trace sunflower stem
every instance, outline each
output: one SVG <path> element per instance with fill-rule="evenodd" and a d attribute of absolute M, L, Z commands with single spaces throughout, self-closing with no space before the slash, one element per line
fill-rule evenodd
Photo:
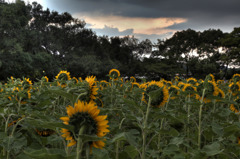
<path fill-rule="evenodd" d="M 79 94 L 77 98 L 76 99 L 75 103 L 77 103 L 80 97 L 88 94 L 86 93 L 88 92 L 84 92 L 84 93 Z"/>
<path fill-rule="evenodd" d="M 88 143 L 86 145 L 86 159 L 89 159 L 90 155 L 90 147 Z"/>
<path fill-rule="evenodd" d="M 83 144 L 84 144 L 80 136 L 81 135 L 84 133 L 85 129 L 85 125 L 83 125 L 80 129 L 78 135 L 77 143 L 77 147 L 76 152 L 77 152 L 76 157 L 76 159 L 81 159 L 82 150 L 83 148 Z"/>
<path fill-rule="evenodd" d="M 143 129 L 143 135 L 142 133 L 143 139 L 142 154 L 142 159 L 145 159 L 146 157 L 146 145 L 147 131 L 146 130 L 147 126 L 147 122 L 150 111 L 151 102 L 151 98 L 149 95 L 149 98 L 147 110 L 144 122 Z"/>
<path fill-rule="evenodd" d="M 202 132 L 201 128 L 201 123 L 202 125 L 201 121 L 202 115 L 202 110 L 204 103 L 203 99 L 204 101 L 205 92 L 205 87 L 203 90 L 202 96 L 201 103 L 199 111 L 199 118 L 198 133 L 198 148 L 200 151 L 201 147 L 201 130 Z"/>

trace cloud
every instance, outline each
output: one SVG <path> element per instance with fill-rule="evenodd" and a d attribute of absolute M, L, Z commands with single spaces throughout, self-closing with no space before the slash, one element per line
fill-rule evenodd
<path fill-rule="evenodd" d="M 124 30 L 133 29 L 133 34 L 154 36 L 157 35 L 164 35 L 165 33 L 183 30 L 190 28 L 198 31 L 202 31 L 208 29 L 220 29 L 228 32 L 232 31 L 234 27 L 240 26 L 240 0 L 147 0 L 85 0 L 40 0 L 51 9 L 61 12 L 69 12 L 76 17 L 84 19 L 90 26 L 87 26 L 97 31 L 110 29 L 105 27 L 105 25 L 111 28 L 118 28 L 118 30 L 112 31 L 121 34 Z"/>
<path fill-rule="evenodd" d="M 118 28 L 120 32 L 121 31 L 126 30 L 130 28 L 134 28 L 134 34 L 162 34 L 170 31 L 170 29 L 165 29 L 169 26 L 176 24 L 182 23 L 187 21 L 186 19 L 180 18 L 152 18 L 132 17 L 127 17 L 111 15 L 100 15 L 102 14 L 94 15 L 92 14 L 90 15 L 86 13 L 78 13 L 73 15 L 73 16 L 78 18 L 80 19 L 84 19 L 90 28 L 95 29 L 102 29 L 106 27 L 106 25 L 111 27 L 112 28 Z"/>
<path fill-rule="evenodd" d="M 94 31 L 99 35 L 103 35 L 114 36 L 120 36 L 133 35 L 133 29 L 128 29 L 121 31 L 120 32 L 118 28 L 110 27 L 106 25 L 105 24 L 104 28 L 96 29 L 91 29 Z"/>

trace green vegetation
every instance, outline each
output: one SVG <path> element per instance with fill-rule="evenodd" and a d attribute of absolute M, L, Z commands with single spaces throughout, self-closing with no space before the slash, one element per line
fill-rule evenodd
<path fill-rule="evenodd" d="M 180 159 L 206 159 L 210 158 L 221 159 L 238 159 L 240 155 L 240 74 L 235 74 L 228 83 L 220 80 L 216 81 L 214 76 L 210 74 L 203 80 L 192 78 L 181 80 L 177 77 L 169 81 L 163 79 L 159 81 L 136 82 L 134 77 L 128 80 L 124 80 L 117 69 L 112 69 L 107 76 L 107 81 L 98 81 L 95 76 L 89 76 L 83 80 L 72 76 L 68 71 L 61 71 L 51 83 L 46 76 L 34 82 L 26 78 L 22 79 L 12 77 L 5 83 L 0 85 L 0 158 L 7 159 L 40 159 L 44 158 L 59 159 Z"/>

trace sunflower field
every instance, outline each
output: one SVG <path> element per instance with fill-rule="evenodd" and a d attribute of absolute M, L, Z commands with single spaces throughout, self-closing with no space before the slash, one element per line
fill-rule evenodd
<path fill-rule="evenodd" d="M 89 76 L 84 79 L 73 77 L 66 71 L 61 71 L 51 83 L 46 76 L 34 82 L 27 78 L 18 79 L 11 77 L 4 83 L 0 83 L 0 159 L 111 159 L 236 159 L 240 159 L 240 74 L 235 74 L 230 81 L 215 80 L 214 76 L 210 74 L 204 79 L 197 79 L 193 78 L 181 79 L 177 76 L 169 82 L 163 79 L 156 81 L 136 81 L 135 77 L 123 78 L 117 69 L 112 69 L 107 76 L 109 80 L 98 81 L 95 76 Z"/>

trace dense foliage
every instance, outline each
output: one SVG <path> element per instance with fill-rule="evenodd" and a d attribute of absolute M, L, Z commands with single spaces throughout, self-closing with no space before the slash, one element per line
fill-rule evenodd
<path fill-rule="evenodd" d="M 229 69 L 229 66 L 239 65 L 240 32 L 240 28 L 236 28 L 230 33 L 224 33 L 220 30 L 211 29 L 201 32 L 197 32 L 190 29 L 177 32 L 170 38 L 163 41 L 159 39 L 158 43 L 154 44 L 148 39 L 141 41 L 133 37 L 115 37 L 97 36 L 92 30 L 85 27 L 85 22 L 72 17 L 69 13 L 59 13 L 56 11 L 44 10 L 41 5 L 37 3 L 27 4 L 20 0 L 16 0 L 16 3 L 7 3 L 2 0 L 0 3 L 0 80 L 5 80 L 11 76 L 22 78 L 24 76 L 32 79 L 39 78 L 46 75 L 52 80 L 57 73 L 61 70 L 66 70 L 71 71 L 74 76 L 81 76 L 85 77 L 92 74 L 96 75 L 99 79 L 104 79 L 109 69 L 116 68 L 120 70 L 123 76 L 131 76 L 146 77 L 149 79 L 158 79 L 161 77 L 169 79 L 177 74 L 184 77 L 193 76 L 203 78 L 210 73 L 214 73 L 217 78 L 229 78 L 239 70 L 233 69 Z M 190 55 L 194 50 L 195 56 Z M 223 53 L 218 49 L 222 47 Z M 150 58 L 144 56 L 149 54 Z"/>
<path fill-rule="evenodd" d="M 108 80 L 98 81 L 95 76 L 89 76 L 84 79 L 73 77 L 66 71 L 61 71 L 50 83 L 47 76 L 33 82 L 27 78 L 20 79 L 12 77 L 5 83 L 0 84 L 0 113 L 1 117 L 0 128 L 0 158 L 13 159 L 40 159 L 44 158 L 59 159 L 77 159 L 81 158 L 106 159 L 143 159 L 147 158 L 168 159 L 205 159 L 209 158 L 224 159 L 229 158 L 238 159 L 240 155 L 240 108 L 240 74 L 235 74 L 230 81 L 216 80 L 212 74 L 208 75 L 204 80 L 192 78 L 184 80 L 176 77 L 169 81 L 162 79 L 158 81 L 136 82 L 135 76 L 125 80 L 120 76 L 120 72 L 116 69 L 112 69 L 107 76 Z"/>

